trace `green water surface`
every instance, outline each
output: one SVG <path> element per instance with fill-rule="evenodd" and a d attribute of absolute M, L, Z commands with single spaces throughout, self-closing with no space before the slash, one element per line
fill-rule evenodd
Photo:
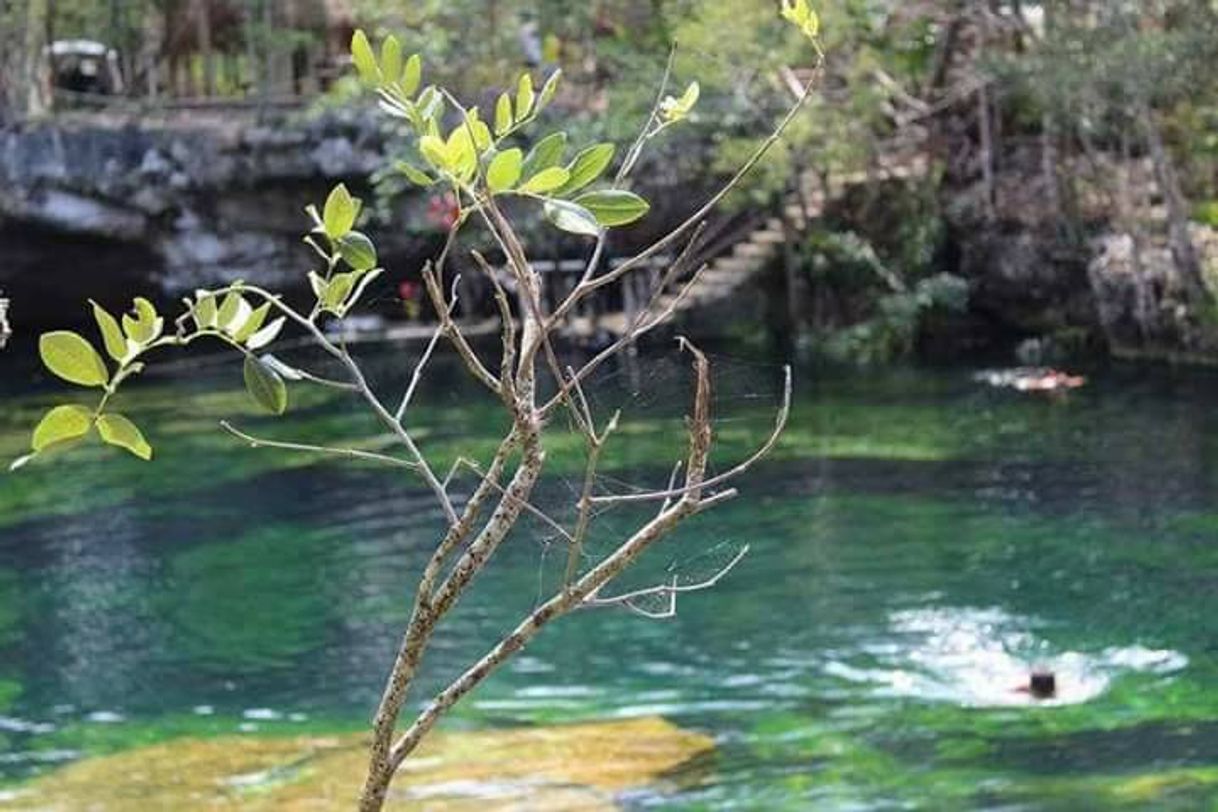
<path fill-rule="evenodd" d="M 741 498 L 687 526 L 629 577 L 625 587 L 706 576 L 747 543 L 751 552 L 715 590 L 683 596 L 676 618 L 656 621 L 617 611 L 591 610 L 563 620 L 460 706 L 450 726 L 488 726 L 661 714 L 717 740 L 715 759 L 691 767 L 680 791 L 646 791 L 621 799 L 627 808 L 730 809 L 1218 809 L 1218 417 L 1218 379 L 1208 373 L 1121 369 L 1100 371 L 1082 391 L 1055 400 L 989 388 L 962 369 L 833 373 L 802 369 L 791 424 L 773 458 L 743 481 Z M 175 736 L 360 728 L 376 701 L 416 577 L 441 524 L 435 505 L 409 474 L 243 446 L 215 428 L 220 417 L 269 436 L 308 441 L 341 436 L 375 449 L 389 446 L 349 398 L 294 387 L 291 413 L 281 421 L 257 416 L 238 389 L 238 369 L 196 364 L 134 387 L 121 408 L 144 425 L 159 457 L 150 465 L 92 445 L 0 478 L 0 777 L 14 784 L 74 759 Z M 432 648 L 418 702 L 518 620 L 557 577 L 565 552 L 544 524 L 531 521 L 514 535 Z M 627 408 L 601 487 L 661 482 L 680 447 L 684 367 L 646 361 L 599 382 L 598 404 Z M 494 406 L 443 363 L 408 421 L 442 470 L 459 453 L 486 458 L 499 422 Z M 773 366 L 720 358 L 719 469 L 761 441 L 770 423 L 778 372 Z M 18 456 L 40 411 L 71 394 L 6 359 L 0 391 L 0 458 Z M 582 465 L 577 442 L 561 435 L 551 443 L 551 472 L 537 501 L 560 518 Z M 1011 689 L 1037 662 L 1058 670 L 1062 700 L 1032 707 Z M 367 355 L 386 398 L 409 375 L 408 351 L 376 350 Z M 591 547 L 599 551 L 646 517 L 623 507 L 601 516 Z"/>

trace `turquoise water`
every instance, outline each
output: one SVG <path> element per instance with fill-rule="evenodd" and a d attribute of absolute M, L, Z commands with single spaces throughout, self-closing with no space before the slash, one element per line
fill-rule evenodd
<path fill-rule="evenodd" d="M 747 543 L 751 551 L 715 590 L 683 596 L 676 618 L 659 622 L 615 611 L 587 611 L 561 621 L 453 713 L 451 727 L 505 725 L 660 714 L 717 740 L 716 757 L 690 766 L 676 783 L 624 796 L 627 808 L 728 809 L 1209 809 L 1218 804 L 1218 493 L 1218 378 L 1209 373 L 1120 368 L 1096 372 L 1087 388 L 1057 400 L 989 388 L 965 368 L 834 373 L 802 369 L 790 430 L 773 458 L 743 481 L 741 498 L 689 525 L 631 575 L 627 587 L 706 575 Z M 258 418 L 237 389 L 235 368 L 192 365 L 143 383 L 122 408 L 143 423 L 159 454 L 151 466 L 93 447 L 0 479 L 0 776 L 14 783 L 74 759 L 183 733 L 358 728 L 370 713 L 440 517 L 423 491 L 404 474 L 244 448 L 215 429 L 219 417 L 277 438 L 372 437 L 377 431 L 348 400 L 296 389 L 287 419 Z M 561 569 L 562 553 L 544 526 L 530 523 L 514 536 L 432 649 L 423 680 L 431 691 L 518 620 Z M 602 382 L 603 403 L 658 410 L 655 420 L 626 419 L 603 486 L 661 481 L 680 440 L 681 369 L 644 363 Z M 412 420 L 426 451 L 445 461 L 459 448 L 486 453 L 495 412 L 444 365 Z M 775 368 L 721 358 L 720 467 L 765 436 Z M 0 453 L 16 456 L 36 415 L 65 391 L 36 381 L 6 357 Z M 580 463 L 572 446 L 557 443 L 540 504 L 560 515 Z M 1033 705 L 1012 690 L 1034 663 L 1052 666 L 1063 687 L 1058 701 Z M 602 548 L 642 518 L 624 509 L 604 515 L 593 548 Z M 396 354 L 370 355 L 380 386 L 405 377 Z"/>

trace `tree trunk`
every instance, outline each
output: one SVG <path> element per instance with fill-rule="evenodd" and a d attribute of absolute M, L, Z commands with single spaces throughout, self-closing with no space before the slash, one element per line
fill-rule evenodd
<path fill-rule="evenodd" d="M 27 116 L 41 116 L 49 110 L 49 101 L 46 97 L 46 84 L 44 74 L 44 54 L 47 44 L 47 36 L 49 13 L 49 0 L 28 0 L 24 47 L 24 74 L 26 86 L 25 111 Z"/>
<path fill-rule="evenodd" d="M 198 44 L 202 62 L 202 96 L 211 97 L 215 91 L 215 65 L 212 47 L 210 9 L 210 0 L 197 0 L 195 7 L 195 20 Z"/>

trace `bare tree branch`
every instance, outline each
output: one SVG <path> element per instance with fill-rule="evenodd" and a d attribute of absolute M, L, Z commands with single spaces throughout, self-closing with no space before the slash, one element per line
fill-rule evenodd
<path fill-rule="evenodd" d="M 414 469 L 418 467 L 416 463 L 388 455 L 353 448 L 324 446 L 281 441 L 257 437 L 241 431 L 227 421 L 222 420 L 219 425 L 227 432 L 249 444 L 251 448 L 272 448 L 293 451 L 315 453 L 336 456 L 342 456 Z"/>
<path fill-rule="evenodd" d="M 722 580 L 749 552 L 749 546 L 745 544 L 736 555 L 713 575 L 697 583 L 682 585 L 678 584 L 675 575 L 672 584 L 662 584 L 609 597 L 591 596 L 582 604 L 590 608 L 602 607 L 625 606 L 653 618 L 667 618 L 676 615 L 676 598 L 678 594 L 701 591 L 712 588 Z M 669 611 L 662 614 L 645 612 L 634 605 L 640 599 L 656 596 L 668 596 L 671 600 Z"/>

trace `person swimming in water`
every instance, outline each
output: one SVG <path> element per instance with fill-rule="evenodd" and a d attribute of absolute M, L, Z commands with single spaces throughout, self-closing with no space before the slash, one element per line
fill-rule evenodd
<path fill-rule="evenodd" d="M 1055 698 L 1057 690 L 1055 672 L 1045 668 L 1033 668 L 1027 683 L 1016 688 L 1015 692 L 1029 694 L 1032 698 L 1040 700 Z"/>

